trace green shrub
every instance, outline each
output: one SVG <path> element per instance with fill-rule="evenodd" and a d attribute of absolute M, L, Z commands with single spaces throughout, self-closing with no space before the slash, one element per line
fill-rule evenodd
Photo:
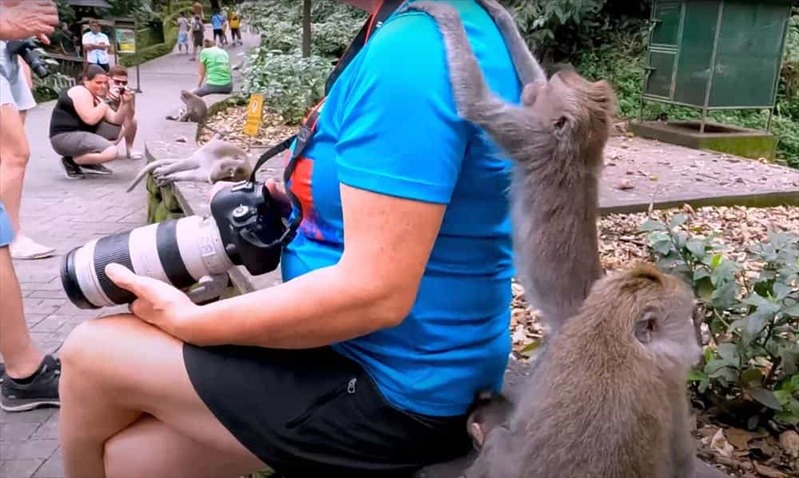
<path fill-rule="evenodd" d="M 242 94 L 262 93 L 269 108 L 283 116 L 286 121 L 293 123 L 299 122 L 314 104 L 323 97 L 325 82 L 333 67 L 329 59 L 315 55 L 305 58 L 297 51 L 287 54 L 280 51 L 267 50 L 259 46 L 248 53 L 248 60 L 242 73 L 243 82 Z"/>
<path fill-rule="evenodd" d="M 770 232 L 768 240 L 748 251 L 745 264 L 732 259 L 716 236 L 701 236 L 693 232 L 688 215 L 679 214 L 668 220 L 651 219 L 642 225 L 641 230 L 648 234 L 648 247 L 658 266 L 665 271 L 680 275 L 693 286 L 704 313 L 704 321 L 710 331 L 711 343 L 706 350 L 702 364 L 692 372 L 690 380 L 699 396 L 717 407 L 730 419 L 751 427 L 771 421 L 787 426 L 799 424 L 799 235 Z"/>
<path fill-rule="evenodd" d="M 301 56 L 302 28 L 302 3 L 291 0 L 268 0 L 261 2 L 247 2 L 240 5 L 239 10 L 244 21 L 260 32 L 261 44 L 248 53 L 242 76 L 243 80 L 242 93 L 246 95 L 257 92 L 264 94 L 267 107 L 281 115 L 289 122 L 295 123 L 301 120 L 311 107 L 323 97 L 325 80 L 332 70 L 334 64 L 352 40 L 363 23 L 365 15 L 357 10 L 332 0 L 321 0 L 312 2 L 312 54 L 308 59 Z"/>

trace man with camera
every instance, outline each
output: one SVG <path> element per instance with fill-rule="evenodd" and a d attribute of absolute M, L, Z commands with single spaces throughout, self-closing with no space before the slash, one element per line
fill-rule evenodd
<path fill-rule="evenodd" d="M 98 125 L 97 134 L 102 136 L 117 144 L 124 138 L 126 150 L 126 158 L 131 159 L 143 159 L 142 153 L 132 150 L 137 131 L 138 125 L 135 115 L 135 97 L 133 93 L 133 89 L 128 86 L 128 76 L 127 71 L 124 67 L 117 65 L 109 69 L 108 80 L 108 91 L 105 100 L 113 111 L 117 111 L 121 104 L 123 92 L 130 95 L 131 99 L 123 121 L 120 125 L 114 124 L 104 121 Z"/>
<path fill-rule="evenodd" d="M 218 248 L 190 229 L 199 218 L 186 218 L 190 234 L 177 225 L 131 231 L 129 243 L 136 260 L 104 253 L 101 264 L 119 261 L 101 269 L 117 287 L 91 288 L 89 279 L 80 279 L 100 298 L 134 296 L 128 313 L 82 323 L 69 335 L 62 349 L 61 449 L 67 476 L 241 476 L 269 466 L 288 476 L 408 476 L 425 465 L 465 455 L 472 445 L 466 432 L 467 413 L 478 391 L 500 389 L 511 348 L 509 329 L 513 259 L 507 192 L 512 164 L 480 130 L 457 114 L 441 34 L 434 20 L 423 13 L 397 11 L 402 0 L 346 0 L 349 5 L 372 12 L 349 52 L 337 65 L 324 104 L 316 108 L 293 144 L 287 183 L 295 218 L 302 211 L 302 223 L 281 254 L 282 284 L 199 306 L 163 277 L 184 276 L 208 263 L 231 260 L 210 251 L 250 252 L 247 247 L 272 241 L 239 227 L 252 217 L 252 196 L 241 186 L 218 192 L 210 203 L 223 244 Z M 450 1 L 460 13 L 489 87 L 507 101 L 519 102 L 522 87 L 499 29 L 476 0 Z M 260 217 L 281 234 L 278 203 L 287 199 L 271 181 Z M 270 253 L 250 258 L 250 266 L 271 259 Z M 183 252 L 205 259 L 182 263 Z"/>
<path fill-rule="evenodd" d="M 23 122 L 24 112 L 35 104 L 30 93 L 30 84 L 24 77 L 24 70 L 17 70 L 18 58 L 5 57 L 0 75 L 0 147 L 0 253 L 0 349 L 4 362 L 0 367 L 0 407 L 7 411 L 23 411 L 46 405 L 57 405 L 60 362 L 51 355 L 42 353 L 33 343 L 26 324 L 20 287 L 14 269 L 12 258 L 30 258 L 53 254 L 53 250 L 23 239 L 23 248 L 14 248 L 24 236 L 19 233 L 19 207 L 25 168 L 29 155 L 29 148 Z M 47 45 L 47 37 L 58 23 L 57 8 L 51 0 L 0 0 L 0 41 L 8 51 L 8 42 L 23 41 L 36 36 Z M 16 72 L 16 77 L 6 75 Z"/>

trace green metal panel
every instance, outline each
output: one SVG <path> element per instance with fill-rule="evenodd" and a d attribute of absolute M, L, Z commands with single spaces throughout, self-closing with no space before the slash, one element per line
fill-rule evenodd
<path fill-rule="evenodd" d="M 777 3 L 769 3 L 753 4 L 742 0 L 734 1 L 727 0 L 724 4 L 724 11 L 716 61 L 716 66 L 709 106 L 714 107 L 759 107 L 770 106 L 773 100 L 776 81 L 782 59 L 782 40 L 786 23 L 786 7 Z"/>
<path fill-rule="evenodd" d="M 658 51 L 652 50 L 649 54 L 649 58 L 650 72 L 648 78 L 646 92 L 649 95 L 668 99 L 672 99 L 672 81 L 675 67 L 676 51 Z"/>
<path fill-rule="evenodd" d="M 651 16 L 652 22 L 642 100 L 651 100 L 696 107 L 705 110 L 727 108 L 774 108 L 777 87 L 791 0 L 655 0 Z"/>
<path fill-rule="evenodd" d="M 656 26 L 653 31 L 651 43 L 654 45 L 662 45 L 677 46 L 679 42 L 679 30 L 681 18 L 681 0 L 664 0 L 653 6 L 653 18 L 656 22 Z"/>
<path fill-rule="evenodd" d="M 706 90 L 710 76 L 714 42 L 721 0 L 713 1 L 686 1 L 680 51 L 675 82 L 675 93 L 673 99 L 678 102 L 701 107 L 705 100 Z"/>

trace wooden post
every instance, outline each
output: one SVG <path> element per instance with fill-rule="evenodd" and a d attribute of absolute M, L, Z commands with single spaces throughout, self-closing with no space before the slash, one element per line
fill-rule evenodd
<path fill-rule="evenodd" d="M 311 53 L 311 0 L 303 0 L 303 13 L 302 26 L 303 30 L 302 47 L 302 53 L 303 57 L 309 57 Z"/>

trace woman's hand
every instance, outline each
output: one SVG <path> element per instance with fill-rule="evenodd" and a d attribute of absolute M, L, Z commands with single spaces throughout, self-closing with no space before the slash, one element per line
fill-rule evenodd
<path fill-rule="evenodd" d="M 109 264 L 106 268 L 106 274 L 116 285 L 135 294 L 138 298 L 130 305 L 130 310 L 135 316 L 181 340 L 190 342 L 189 328 L 192 322 L 192 317 L 201 307 L 192 302 L 186 294 L 171 285 L 152 278 L 137 275 L 122 265 L 116 264 Z"/>

